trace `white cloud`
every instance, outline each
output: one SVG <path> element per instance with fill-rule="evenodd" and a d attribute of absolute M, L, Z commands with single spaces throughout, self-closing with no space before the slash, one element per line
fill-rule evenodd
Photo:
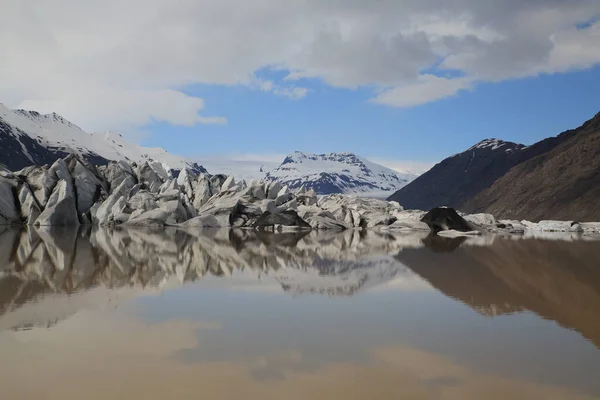
<path fill-rule="evenodd" d="M 284 86 L 277 84 L 271 80 L 263 80 L 256 78 L 251 86 L 255 87 L 265 92 L 269 92 L 274 94 L 280 96 L 286 97 L 293 100 L 297 100 L 303 98 L 308 94 L 309 90 L 308 88 L 292 86 Z"/>
<path fill-rule="evenodd" d="M 384 91 L 370 101 L 375 103 L 398 107 L 409 107 L 424 104 L 455 95 L 462 90 L 471 88 L 473 82 L 468 78 L 457 78 L 451 79 L 438 77 L 433 75 L 421 75 L 416 82 L 398 86 L 392 88 Z"/>
<path fill-rule="evenodd" d="M 600 15 L 600 2 L 596 0 L 426 0 L 381 0 L 376 2 L 360 0 L 130 0 L 3 0 L 0 14 L 0 44 L 4 55 L 0 64 L 0 100 L 9 106 L 27 106 L 46 111 L 57 111 L 90 130 L 141 126 L 155 119 L 185 126 L 200 123 L 225 123 L 225 118 L 205 115 L 204 100 L 181 92 L 181 88 L 194 83 L 244 85 L 294 99 L 305 97 L 309 88 L 294 86 L 294 80 L 304 77 L 318 78 L 329 85 L 346 88 L 373 87 L 379 92 L 375 102 L 402 107 L 416 105 L 450 96 L 481 81 L 493 81 L 586 68 L 600 63 L 599 21 L 583 30 L 575 26 Z M 256 87 L 256 72 L 272 66 L 292 73 L 282 83 L 272 82 L 264 88 Z M 441 60 L 441 67 L 460 69 L 464 74 L 463 78 L 445 79 L 422 74 Z"/>

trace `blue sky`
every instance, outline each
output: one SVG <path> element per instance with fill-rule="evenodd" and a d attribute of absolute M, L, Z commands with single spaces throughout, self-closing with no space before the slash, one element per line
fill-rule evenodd
<path fill-rule="evenodd" d="M 0 66 L 0 102 L 10 107 L 57 113 L 90 132 L 117 131 L 144 144 L 192 157 L 264 159 L 272 161 L 292 151 L 323 152 L 350 151 L 390 165 L 409 161 L 436 162 L 489 136 L 528 144 L 580 124 L 600 110 L 600 0 L 375 0 L 126 0 L 54 0 L 38 1 L 4 0 L 0 17 L 0 43 L 6 56 Z"/>
<path fill-rule="evenodd" d="M 373 91 L 369 89 L 340 89 L 332 88 L 315 79 L 305 80 L 300 84 L 310 90 L 306 97 L 295 101 L 243 86 L 196 85 L 184 89 L 188 94 L 206 99 L 206 114 L 227 115 L 228 125 L 198 125 L 190 127 L 179 127 L 164 123 L 154 123 L 146 127 L 149 134 L 144 140 L 144 144 L 164 147 L 171 151 L 192 157 L 219 154 L 284 154 L 297 150 L 311 152 L 331 152 L 348 151 L 375 158 L 435 162 L 464 149 L 485 138 L 492 137 L 529 144 L 578 126 L 600 111 L 600 66 L 588 70 L 504 81 L 499 83 L 483 83 L 450 97 L 426 104 L 405 108 L 397 108 L 370 103 Z M 269 78 L 277 78 L 276 74 L 264 74 Z"/>

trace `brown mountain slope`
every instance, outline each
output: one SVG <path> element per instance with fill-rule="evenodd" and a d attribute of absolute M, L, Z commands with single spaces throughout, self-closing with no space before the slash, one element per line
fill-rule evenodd
<path fill-rule="evenodd" d="M 494 214 L 497 218 L 514 219 L 526 219 L 534 221 L 545 219 L 553 219 L 587 221 L 600 221 L 600 112 L 594 117 L 579 128 L 565 133 L 569 138 L 549 152 L 523 162 L 512 168 L 489 188 L 481 192 L 463 205 L 461 209 L 467 212 L 486 212 Z"/>

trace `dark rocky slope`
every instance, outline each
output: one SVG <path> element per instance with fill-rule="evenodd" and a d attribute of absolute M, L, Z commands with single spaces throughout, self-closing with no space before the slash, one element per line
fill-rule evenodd
<path fill-rule="evenodd" d="M 499 179 L 488 189 L 481 192 L 461 206 L 465 212 L 488 212 L 504 218 L 537 220 L 548 219 L 559 219 L 585 221 L 600 220 L 600 113 L 579 128 L 565 132 L 557 137 L 557 145 L 549 151 L 520 163 Z"/>
<path fill-rule="evenodd" d="M 520 144 L 493 139 L 487 139 L 473 146 L 467 150 L 444 160 L 403 188 L 390 197 L 389 200 L 398 201 L 403 207 L 411 209 L 429 209 L 440 206 L 446 206 L 460 209 L 465 202 L 473 198 L 476 194 L 489 187 L 515 165 L 549 151 L 561 142 L 561 138 L 550 138 L 528 147 Z"/>
<path fill-rule="evenodd" d="M 566 131 L 555 137 L 548 138 L 529 146 L 493 139 L 487 139 L 465 151 L 444 160 L 389 198 L 400 203 L 404 208 L 425 210 L 441 206 L 453 207 L 469 213 L 487 212 L 504 219 L 520 219 L 539 220 L 543 219 L 596 220 L 600 218 L 600 209 L 595 200 L 600 195 L 600 147 L 599 134 L 600 114 L 579 128 Z"/>

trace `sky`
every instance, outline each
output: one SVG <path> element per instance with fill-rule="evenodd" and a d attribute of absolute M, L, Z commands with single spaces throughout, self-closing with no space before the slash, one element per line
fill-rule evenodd
<path fill-rule="evenodd" d="M 490 136 L 528 144 L 579 125 L 600 111 L 600 0 L 135 0 L 2 0 L 0 4 L 0 42 L 4 56 L 0 65 L 0 102 L 12 108 L 33 109 L 44 113 L 57 112 L 88 131 L 118 130 L 133 140 L 193 158 L 277 162 L 294 150 L 316 153 L 350 151 L 394 168 L 431 165 Z"/>

